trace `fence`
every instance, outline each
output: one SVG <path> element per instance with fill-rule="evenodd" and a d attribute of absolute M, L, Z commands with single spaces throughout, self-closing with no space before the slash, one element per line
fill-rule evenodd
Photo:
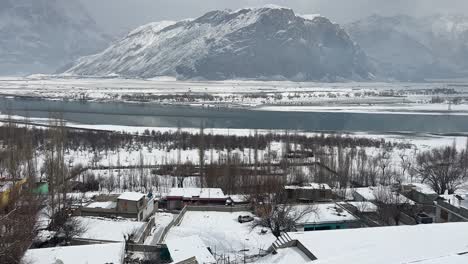
<path fill-rule="evenodd" d="M 251 211 L 252 209 L 253 208 L 249 205 L 245 205 L 227 206 L 197 206 L 189 205 L 191 206 L 187 206 L 187 210 L 192 211 L 207 211 L 226 212 L 236 212 Z"/>
<path fill-rule="evenodd" d="M 148 200 L 146 206 L 143 211 L 143 219 L 141 220 L 146 220 L 148 217 L 154 213 L 154 199 L 152 198 Z"/>
<path fill-rule="evenodd" d="M 135 235 L 135 242 L 140 244 L 144 243 L 144 241 L 148 236 L 155 225 L 155 219 L 153 218 L 151 218 L 143 228 L 139 229 L 137 233 Z"/>
<path fill-rule="evenodd" d="M 171 228 L 175 225 L 179 225 L 184 215 L 187 210 L 187 206 L 185 206 L 179 213 L 179 215 L 174 219 L 170 222 L 170 224 L 165 227 L 158 242 L 159 244 L 163 243 L 167 234 Z"/>

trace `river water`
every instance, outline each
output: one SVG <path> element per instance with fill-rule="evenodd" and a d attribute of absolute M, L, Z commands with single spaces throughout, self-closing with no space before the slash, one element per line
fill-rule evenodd
<path fill-rule="evenodd" d="M 262 129 L 297 129 L 309 131 L 378 132 L 396 132 L 400 131 L 411 132 L 436 133 L 442 134 L 468 132 L 468 116 L 458 115 L 433 115 L 357 113 L 303 112 L 260 111 L 244 109 L 197 108 L 185 106 L 150 104 L 137 104 L 117 102 L 95 102 L 55 101 L 36 99 L 0 97 L 0 110 L 3 114 L 8 113 L 36 118 L 45 118 L 50 117 L 52 113 L 59 113 L 68 121 L 85 124 L 101 124 L 112 125 L 160 127 L 199 127 L 202 122 L 206 128 L 239 128 Z"/>

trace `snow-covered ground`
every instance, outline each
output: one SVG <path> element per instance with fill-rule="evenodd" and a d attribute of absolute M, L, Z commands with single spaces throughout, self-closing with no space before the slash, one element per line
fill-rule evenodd
<path fill-rule="evenodd" d="M 253 255 L 258 254 L 260 250 L 267 250 L 276 239 L 269 231 L 265 234 L 261 234 L 261 228 L 252 229 L 249 223 L 240 224 L 237 220 L 239 215 L 253 215 L 249 212 L 238 212 L 234 213 L 222 212 L 207 212 L 187 211 L 180 225 L 172 228 L 168 234 L 166 240 L 171 240 L 179 238 L 194 236 L 199 236 L 204 243 L 209 247 L 216 256 L 230 257 L 232 261 L 245 255 Z"/>
<path fill-rule="evenodd" d="M 463 98 L 468 92 L 468 85 L 464 86 L 459 83 L 454 87 L 449 83 L 359 83 L 354 82 L 344 83 L 307 83 L 280 81 L 242 81 L 238 80 L 224 81 L 207 81 L 203 82 L 189 81 L 178 81 L 171 78 L 140 79 L 102 78 L 81 78 L 39 75 L 26 78 L 0 78 L 0 95 L 7 96 L 24 96 L 57 100 L 72 100 L 138 102 L 153 102 L 167 104 L 180 104 L 203 107 L 217 106 L 234 107 L 256 107 L 260 110 L 291 111 L 348 112 L 391 113 L 399 112 L 421 114 L 428 113 L 445 113 L 450 110 L 452 114 L 468 114 L 468 103 Z M 431 100 L 435 97 L 440 97 L 443 102 L 435 102 Z M 455 98 L 460 98 L 456 104 L 448 104 Z"/>

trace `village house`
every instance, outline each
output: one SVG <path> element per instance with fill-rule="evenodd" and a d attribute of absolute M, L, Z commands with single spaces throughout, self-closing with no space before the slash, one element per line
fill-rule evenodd
<path fill-rule="evenodd" d="M 374 227 L 381 226 L 379 222 L 378 209 L 377 205 L 371 202 L 367 201 L 348 201 L 338 203 L 345 208 L 354 215 L 359 218 L 363 225 L 370 227 Z"/>
<path fill-rule="evenodd" d="M 327 230 L 342 229 L 362 227 L 362 223 L 358 218 L 348 211 L 343 207 L 335 203 L 319 203 L 317 204 L 307 204 L 309 205 L 302 204 L 298 205 L 294 205 L 293 210 L 298 211 L 296 212 L 310 211 L 302 217 L 296 222 L 296 229 L 299 231 L 310 231 Z"/>
<path fill-rule="evenodd" d="M 228 198 L 220 188 L 171 188 L 169 194 L 165 198 L 167 205 L 166 205 L 168 210 L 181 210 L 184 206 L 189 205 L 225 205 Z"/>
<path fill-rule="evenodd" d="M 468 221 L 468 194 L 453 194 L 451 195 L 440 195 L 434 203 L 436 208 L 435 219 L 436 223 L 455 222 Z"/>
<path fill-rule="evenodd" d="M 438 198 L 438 194 L 429 186 L 427 184 L 417 183 L 410 183 L 412 184 L 403 185 L 401 190 L 404 195 L 408 198 L 417 203 L 423 205 L 427 205 L 432 206 L 434 205 L 434 201 Z"/>
<path fill-rule="evenodd" d="M 288 200 L 296 202 L 309 202 L 326 201 L 330 201 L 333 197 L 332 190 L 329 185 L 325 184 L 313 183 L 309 183 L 301 186 L 295 185 L 291 185 L 285 186 L 285 190 L 287 194 Z"/>
<path fill-rule="evenodd" d="M 405 204 L 414 205 L 414 202 L 398 192 L 393 190 L 390 186 L 379 186 L 377 187 L 372 186 L 368 187 L 357 188 L 353 189 L 353 196 L 355 201 L 367 201 L 375 203 L 377 202 L 381 202 L 397 204 Z"/>
<path fill-rule="evenodd" d="M 113 217 L 118 216 L 128 218 L 133 218 L 139 221 L 144 221 L 154 212 L 157 205 L 152 197 L 149 197 L 143 193 L 133 192 L 126 192 L 119 195 L 105 195 L 97 197 L 95 200 L 81 207 L 78 214 L 84 216 L 90 216 Z"/>

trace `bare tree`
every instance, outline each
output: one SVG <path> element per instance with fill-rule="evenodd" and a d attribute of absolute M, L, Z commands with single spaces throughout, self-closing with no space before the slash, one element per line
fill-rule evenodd
<path fill-rule="evenodd" d="M 391 163 L 391 159 L 390 154 L 386 148 L 385 148 L 377 155 L 376 160 L 377 164 L 381 171 L 381 175 L 380 182 L 381 184 L 386 185 L 390 184 L 390 178 L 388 174 L 386 174 L 387 170 L 389 167 Z"/>
<path fill-rule="evenodd" d="M 289 203 L 287 197 L 286 192 L 283 190 L 279 192 L 269 195 L 259 196 L 256 197 L 255 213 L 259 216 L 253 220 L 251 227 L 253 228 L 260 227 L 268 228 L 274 236 L 279 237 L 282 232 L 288 232 L 296 230 L 297 223 L 307 215 L 313 213 L 317 213 L 317 208 L 312 205 L 308 205 L 297 207 Z"/>
<path fill-rule="evenodd" d="M 12 122 L 8 122 L 5 128 L 6 131 L 5 140 L 2 142 L 5 148 L 4 153 L 5 162 L 1 162 L 0 165 L 10 183 L 8 192 L 2 194 L 0 206 L 0 262 L 7 264 L 20 263 L 21 259 L 31 243 L 36 234 L 36 222 L 41 203 L 40 199 L 34 191 L 36 181 L 35 177 L 36 171 L 33 161 L 34 149 L 33 151 L 32 136 L 30 131 L 25 128 L 18 129 Z"/>
<path fill-rule="evenodd" d="M 204 187 L 205 183 L 204 167 L 205 155 L 205 143 L 204 128 L 203 123 L 200 124 L 199 143 L 198 151 L 199 153 L 199 170 L 201 187 Z"/>
<path fill-rule="evenodd" d="M 454 193 L 457 189 L 467 178 L 467 154 L 466 150 L 459 152 L 454 145 L 441 148 L 436 148 L 422 153 L 417 156 L 417 163 L 415 169 L 418 174 L 421 178 L 422 182 L 427 182 L 437 194 L 443 194 L 447 191 L 450 193 Z"/>
<path fill-rule="evenodd" d="M 64 243 L 69 244 L 73 238 L 78 237 L 86 232 L 88 229 L 87 225 L 75 217 L 71 217 L 69 216 L 64 223 L 60 228 L 56 234 L 62 238 Z"/>
<path fill-rule="evenodd" d="M 399 193 L 391 190 L 389 187 L 382 186 L 377 188 L 374 192 L 375 200 L 377 207 L 377 212 L 380 219 L 381 220 L 388 225 L 399 225 L 400 223 L 401 216 L 403 213 L 410 212 L 413 206 L 410 200 L 405 197 Z"/>
<path fill-rule="evenodd" d="M 19 263 L 24 254 L 31 244 L 36 234 L 37 223 L 36 223 L 40 205 L 40 200 L 32 191 L 32 187 L 27 187 L 27 190 L 22 190 L 21 195 L 16 196 L 13 200 L 9 200 L 9 204 L 10 210 L 5 214 L 0 214 L 0 257 L 1 263 L 10 264 L 14 264 Z"/>

